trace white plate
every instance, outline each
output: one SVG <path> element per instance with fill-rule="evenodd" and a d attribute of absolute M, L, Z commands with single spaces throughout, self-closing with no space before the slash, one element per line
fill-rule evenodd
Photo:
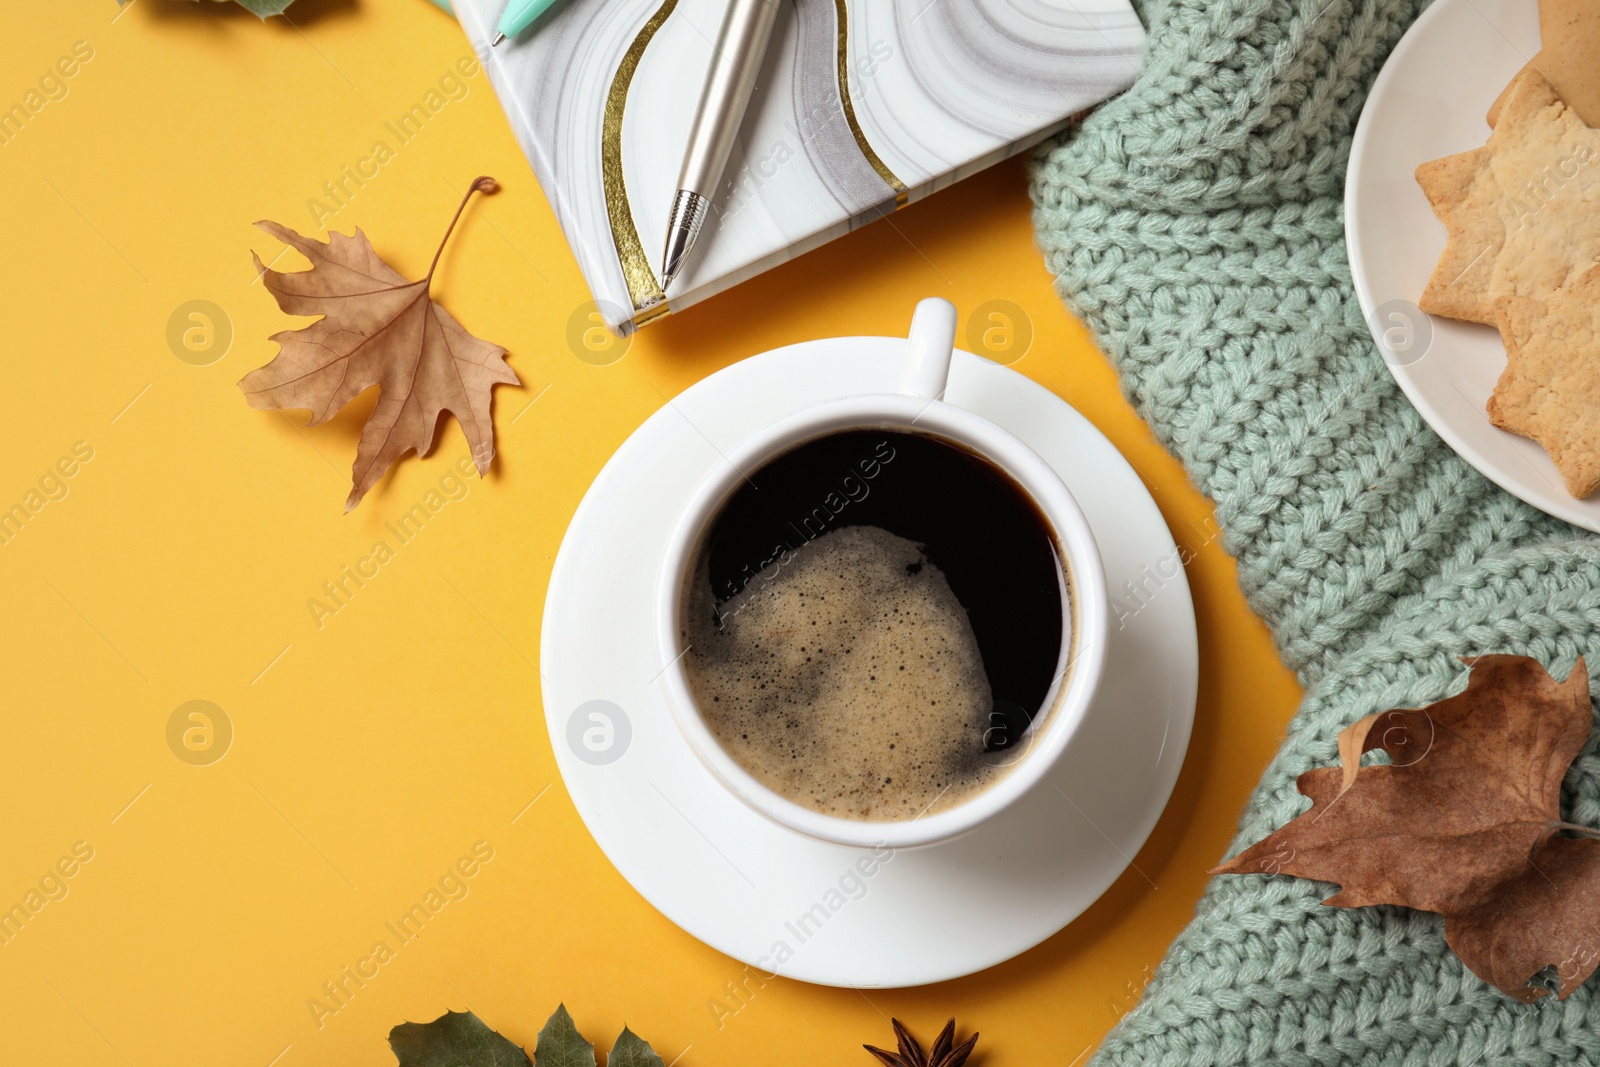
<path fill-rule="evenodd" d="M 1173 539 L 1136 473 L 1090 423 L 1055 395 L 1011 370 L 957 351 L 946 397 L 1018 434 L 1060 472 L 1094 528 L 1123 627 L 1113 622 L 1105 682 L 1073 743 L 1047 781 L 982 828 L 956 841 L 876 859 L 868 852 L 803 839 L 752 812 L 710 778 L 672 723 L 658 683 L 650 600 L 667 532 L 690 491 L 730 445 L 763 426 L 811 404 L 855 393 L 896 390 L 906 341 L 899 338 L 840 338 L 795 345 L 745 360 L 696 384 L 646 421 L 606 465 L 576 512 L 556 562 L 546 603 L 540 649 L 547 724 L 563 779 L 589 831 L 623 876 L 669 919 L 712 947 L 764 971 L 814 983 L 876 987 L 920 985 L 972 973 L 1036 946 L 1084 911 L 1123 872 L 1154 826 L 1178 776 L 1193 724 L 1198 662 L 1192 603 Z M 1123 591 L 1126 582 L 1145 583 L 1139 601 Z"/>
<path fill-rule="evenodd" d="M 1507 360 L 1498 332 L 1491 326 L 1422 315 L 1415 307 L 1445 242 L 1445 233 L 1413 175 L 1419 163 L 1482 146 L 1491 131 L 1484 117 L 1495 98 L 1540 47 L 1536 0 L 1437 0 L 1403 36 L 1374 83 L 1354 135 L 1345 194 L 1346 236 L 1352 274 L 1362 311 L 1383 351 L 1382 329 L 1390 325 L 1433 331 L 1431 344 L 1398 356 L 1387 350 L 1384 356 L 1399 384 L 1428 424 L 1460 455 L 1498 485 L 1537 508 L 1590 530 L 1600 531 L 1600 498 L 1578 501 L 1567 494 L 1555 465 L 1535 442 L 1492 426 L 1484 407 Z"/>

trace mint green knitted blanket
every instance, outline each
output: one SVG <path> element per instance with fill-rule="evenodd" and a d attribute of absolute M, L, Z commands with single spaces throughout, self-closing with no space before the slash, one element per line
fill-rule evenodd
<path fill-rule="evenodd" d="M 1126 394 L 1215 505 L 1246 594 L 1307 691 L 1283 746 L 1251 796 L 1228 854 L 1264 836 L 1309 806 L 1293 785 L 1300 772 L 1336 762 L 1336 732 L 1375 710 L 1439 700 L 1465 685 L 1459 655 L 1508 651 L 1536 656 L 1562 678 L 1582 651 L 1600 672 L 1600 540 L 1535 511 L 1487 482 L 1434 435 L 1399 391 L 1372 343 L 1353 293 L 1343 239 L 1342 188 L 1352 133 L 1369 86 L 1397 39 L 1425 5 L 1415 0 L 1167 0 L 1139 5 L 1151 32 L 1144 72 L 1134 86 L 1036 158 L 1033 190 L 1039 239 L 1063 299 L 1086 321 L 1119 371 Z M 1563 1002 L 1517 1003 L 1475 978 L 1445 946 L 1439 917 L 1390 906 L 1348 910 L 1320 906 L 1332 887 L 1276 875 L 1215 878 L 1136 1007 L 1105 1040 L 1098 1066 L 1600 1064 L 1600 976 Z M 1563 802 L 1567 819 L 1600 827 L 1600 760 L 1594 739 L 1566 779 Z"/>

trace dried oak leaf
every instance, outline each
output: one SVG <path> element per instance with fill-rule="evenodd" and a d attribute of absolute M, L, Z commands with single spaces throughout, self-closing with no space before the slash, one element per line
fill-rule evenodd
<path fill-rule="evenodd" d="M 926 1054 L 916 1040 L 898 1019 L 890 1019 L 897 1041 L 897 1052 L 892 1052 L 869 1045 L 862 1046 L 887 1067 L 962 1067 L 975 1047 L 979 1035 L 974 1033 L 959 1045 L 954 1045 L 955 1019 L 951 1017 Z"/>
<path fill-rule="evenodd" d="M 325 244 L 268 220 L 256 224 L 306 256 L 313 266 L 307 272 L 283 273 L 267 269 L 252 252 L 259 275 L 286 314 L 323 317 L 305 328 L 273 334 L 281 349 L 271 362 L 247 375 L 239 383 L 253 408 L 310 410 L 309 426 L 325 422 L 365 389 L 379 385 L 379 400 L 363 428 L 352 473 L 353 487 L 344 507 L 348 513 L 396 461 L 412 450 L 425 457 L 432 449 L 441 413 L 452 413 L 463 427 L 479 474 L 486 474 L 494 455 L 491 391 L 496 384 L 521 384 L 504 360 L 506 349 L 471 335 L 430 296 L 430 283 L 444 245 L 473 192 L 495 190 L 494 179 L 483 177 L 469 188 L 423 280 L 410 282 L 383 261 L 359 228 L 352 237 L 333 232 Z"/>
<path fill-rule="evenodd" d="M 1386 710 L 1347 727 L 1338 737 L 1342 768 L 1320 768 L 1301 775 L 1296 785 L 1313 803 L 1311 809 L 1210 873 L 1280 873 L 1339 884 L 1341 890 L 1323 903 L 1334 906 L 1401 905 L 1442 914 L 1447 943 L 1474 974 L 1519 1000 L 1533 1001 L 1549 990 L 1530 981 L 1554 965 L 1561 1000 L 1589 978 L 1600 960 L 1600 831 L 1562 822 L 1559 807 L 1562 779 L 1588 738 L 1592 723 L 1587 672 L 1581 657 L 1565 682 L 1558 683 L 1533 659 L 1508 654 L 1463 659 L 1472 670 L 1464 692 L 1423 708 Z M 1379 747 L 1391 757 L 1389 765 L 1360 766 L 1361 755 Z"/>

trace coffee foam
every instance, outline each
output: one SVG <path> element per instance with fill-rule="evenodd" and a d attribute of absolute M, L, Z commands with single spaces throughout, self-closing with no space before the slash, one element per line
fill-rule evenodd
<path fill-rule="evenodd" d="M 874 526 L 849 526 L 822 535 L 791 552 L 719 607 L 708 579 L 707 553 L 703 548 L 685 600 L 686 673 L 702 716 L 730 755 L 757 779 L 787 798 L 825 814 L 865 821 L 905 820 L 954 806 L 992 784 L 1005 769 L 983 752 L 992 704 L 991 688 L 967 613 L 920 545 Z"/>

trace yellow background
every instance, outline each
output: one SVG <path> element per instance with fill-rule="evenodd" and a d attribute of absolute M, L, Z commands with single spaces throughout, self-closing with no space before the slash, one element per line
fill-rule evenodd
<path fill-rule="evenodd" d="M 1298 696 L 1209 527 L 1210 510 L 1120 396 L 1111 368 L 1056 299 L 1031 235 L 1024 163 L 1014 160 L 639 334 L 619 362 L 595 367 L 568 347 L 567 321 L 589 294 L 482 73 L 327 223 L 347 231 L 358 223 L 397 270 L 418 277 L 469 180 L 492 173 L 504 189 L 469 210 L 444 256 L 434 293 L 472 332 L 505 345 L 525 387 L 498 390 L 496 468 L 452 503 L 319 630 L 306 605 L 468 451 L 453 422 L 432 457 L 406 460 L 352 515 L 340 514 L 367 397 L 326 427 L 248 407 L 235 382 L 274 354 L 267 335 L 293 326 L 255 279 L 249 251 L 271 258 L 279 246 L 250 223 L 265 217 L 317 234 L 306 202 L 359 158 L 470 49 L 456 26 L 422 0 L 303 1 L 265 26 L 229 3 L 8 2 L 0 36 L 0 106 L 17 102 L 80 40 L 94 55 L 0 152 L 1 284 L 8 316 L 0 406 L 0 510 L 20 502 L 79 440 L 94 454 L 0 551 L 4 638 L 0 906 L 19 901 L 80 840 L 95 854 L 0 952 L 4 1063 L 362 1067 L 393 1063 L 384 1039 L 391 1025 L 467 1008 L 527 1046 L 559 1000 L 604 1048 L 625 1022 L 682 1065 L 869 1063 L 860 1042 L 889 1043 L 891 1014 L 929 1036 L 950 1013 L 982 1031 L 986 1067 L 1076 1063 L 1130 1005 L 1191 908 Z M 566 522 L 607 456 L 666 398 L 742 356 L 819 335 L 903 333 L 915 299 L 947 296 L 966 315 L 988 299 L 1014 300 L 1031 318 L 1035 342 L 1017 367 L 1082 409 L 1139 468 L 1191 562 L 1203 662 L 1194 741 L 1169 811 L 1131 870 L 1078 922 L 1023 957 L 973 977 L 923 989 L 861 993 L 773 981 L 719 1027 L 708 1005 L 743 968 L 674 928 L 622 881 L 590 840 L 561 786 L 548 745 L 535 670 L 543 594 Z M 469 887 L 319 1028 L 306 1004 L 480 839 L 495 850 Z M 193 698 L 220 705 L 236 731 L 226 758 L 206 767 L 182 763 L 167 746 L 168 716 Z M 232 349 L 207 367 L 182 362 L 166 342 L 168 316 L 194 298 L 216 302 L 233 323 Z"/>

